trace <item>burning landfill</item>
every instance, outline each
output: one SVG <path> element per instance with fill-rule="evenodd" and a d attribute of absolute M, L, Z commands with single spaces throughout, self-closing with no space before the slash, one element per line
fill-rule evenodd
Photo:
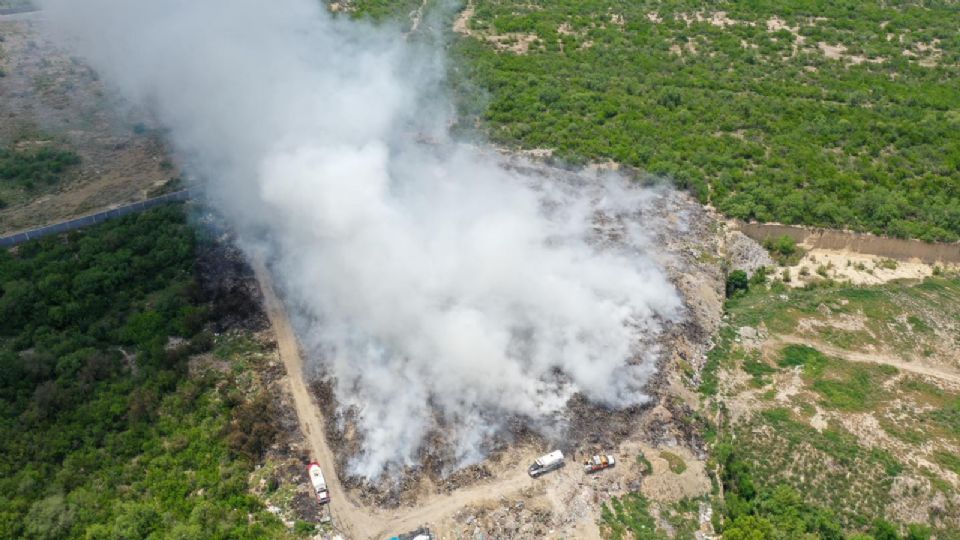
<path fill-rule="evenodd" d="M 709 333 L 676 288 L 699 286 L 679 278 L 678 268 L 697 264 L 675 240 L 700 235 L 706 219 L 695 203 L 664 188 L 643 187 L 610 173 L 576 174 L 524 163 L 451 140 L 445 132 L 453 108 L 443 94 L 444 60 L 440 51 L 407 40 L 397 31 L 330 15 L 316 0 L 44 0 L 53 34 L 84 57 L 128 100 L 152 113 L 165 129 L 182 162 L 198 176 L 207 201 L 230 222 L 246 252 L 267 258 L 318 376 L 333 434 L 344 451 L 346 470 L 357 479 L 377 480 L 435 460 L 444 475 L 476 463 L 512 437 L 532 435 L 556 440 L 566 430 L 581 430 L 586 438 L 623 437 L 638 407 L 646 402 L 667 342 Z M 588 419 L 611 409 L 605 424 L 606 432 Z M 437 144 L 421 144 L 410 134 L 420 132 Z M 697 359 L 703 341 L 690 345 Z"/>

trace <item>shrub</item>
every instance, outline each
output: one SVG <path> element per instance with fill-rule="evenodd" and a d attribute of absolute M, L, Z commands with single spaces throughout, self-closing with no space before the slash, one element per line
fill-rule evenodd
<path fill-rule="evenodd" d="M 795 240 L 788 235 L 783 235 L 775 239 L 768 239 L 765 243 L 765 245 L 772 254 L 783 257 L 789 257 L 797 253 L 797 248 Z"/>
<path fill-rule="evenodd" d="M 78 164 L 80 160 L 78 155 L 70 151 L 45 146 L 35 150 L 0 149 L 0 181 L 10 182 L 27 189 L 34 189 L 38 184 L 51 185 L 57 183 L 67 169 Z"/>
<path fill-rule="evenodd" d="M 760 285 L 766 283 L 767 280 L 768 270 L 766 267 L 758 267 L 755 271 L 749 280 L 749 285 Z"/>
<path fill-rule="evenodd" d="M 726 296 L 729 298 L 734 296 L 737 292 L 742 291 L 746 292 L 749 288 L 749 281 L 746 273 L 741 270 L 735 270 L 728 275 L 726 281 Z"/>
<path fill-rule="evenodd" d="M 660 533 L 657 529 L 655 520 L 650 513 L 648 502 L 642 494 L 636 493 L 629 493 L 621 497 L 613 497 L 608 504 L 604 502 L 601 506 L 601 516 L 600 525 L 605 537 L 615 540 L 624 540 L 628 538 L 636 540 L 665 540 L 666 536 Z"/>
<path fill-rule="evenodd" d="M 666 460 L 671 471 L 675 474 L 681 474 L 688 468 L 683 458 L 676 454 L 668 451 L 660 451 L 660 457 Z"/>
<path fill-rule="evenodd" d="M 781 367 L 788 367 L 803 366 L 807 367 L 811 370 L 819 370 L 828 363 L 827 357 L 814 348 L 804 345 L 799 345 L 791 344 L 782 349 L 780 358 L 776 363 Z"/>
<path fill-rule="evenodd" d="M 637 456 L 636 460 L 638 465 L 640 468 L 641 475 L 644 475 L 652 473 L 653 469 L 652 465 L 643 452 L 641 451 Z"/>

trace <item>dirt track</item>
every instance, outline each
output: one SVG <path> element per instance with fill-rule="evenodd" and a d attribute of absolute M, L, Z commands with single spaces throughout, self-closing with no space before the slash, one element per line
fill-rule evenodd
<path fill-rule="evenodd" d="M 386 537 L 398 532 L 403 532 L 428 524 L 435 526 L 461 508 L 508 495 L 534 483 L 521 467 L 507 475 L 445 495 L 433 495 L 419 502 L 416 507 L 385 511 L 361 505 L 347 494 L 337 475 L 334 456 L 324 436 L 324 420 L 308 389 L 303 373 L 303 364 L 297 340 L 282 304 L 274 291 L 270 275 L 262 261 L 254 260 L 252 264 L 263 294 L 266 311 L 277 338 L 279 354 L 286 370 L 289 387 L 301 428 L 311 448 L 313 456 L 323 469 L 332 500 L 330 507 L 335 527 L 344 535 L 355 540 Z"/>
<path fill-rule="evenodd" d="M 824 354 L 853 362 L 868 363 L 888 365 L 907 372 L 927 376 L 960 385 L 960 373 L 941 367 L 926 365 L 917 361 L 911 362 L 895 356 L 886 355 L 881 353 L 852 351 L 836 347 L 811 338 L 788 335 L 780 335 L 768 339 L 765 345 L 769 348 L 778 348 L 784 345 L 792 344 L 799 345 L 806 345 L 814 347 Z"/>

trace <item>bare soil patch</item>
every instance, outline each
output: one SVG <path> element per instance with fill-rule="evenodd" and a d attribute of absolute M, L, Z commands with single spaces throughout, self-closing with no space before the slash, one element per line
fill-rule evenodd
<path fill-rule="evenodd" d="M 133 113 L 117 113 L 124 108 L 112 102 L 109 93 L 94 72 L 64 51 L 59 50 L 44 38 L 40 30 L 42 12 L 25 17 L 0 19 L 0 67 L 6 74 L 0 82 L 0 146 L 19 144 L 52 144 L 70 149 L 81 156 L 81 165 L 58 185 L 46 190 L 8 194 L 8 207 L 0 211 L 0 233 L 9 233 L 87 213 L 107 207 L 141 200 L 178 174 L 168 159 L 165 149 L 154 132 Z"/>

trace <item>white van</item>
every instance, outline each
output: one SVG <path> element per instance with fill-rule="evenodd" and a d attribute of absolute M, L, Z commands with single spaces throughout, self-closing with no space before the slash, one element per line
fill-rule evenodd
<path fill-rule="evenodd" d="M 537 477 L 543 474 L 559 468 L 565 466 L 564 457 L 561 451 L 555 450 L 538 458 L 529 468 L 528 472 L 531 477 Z"/>

